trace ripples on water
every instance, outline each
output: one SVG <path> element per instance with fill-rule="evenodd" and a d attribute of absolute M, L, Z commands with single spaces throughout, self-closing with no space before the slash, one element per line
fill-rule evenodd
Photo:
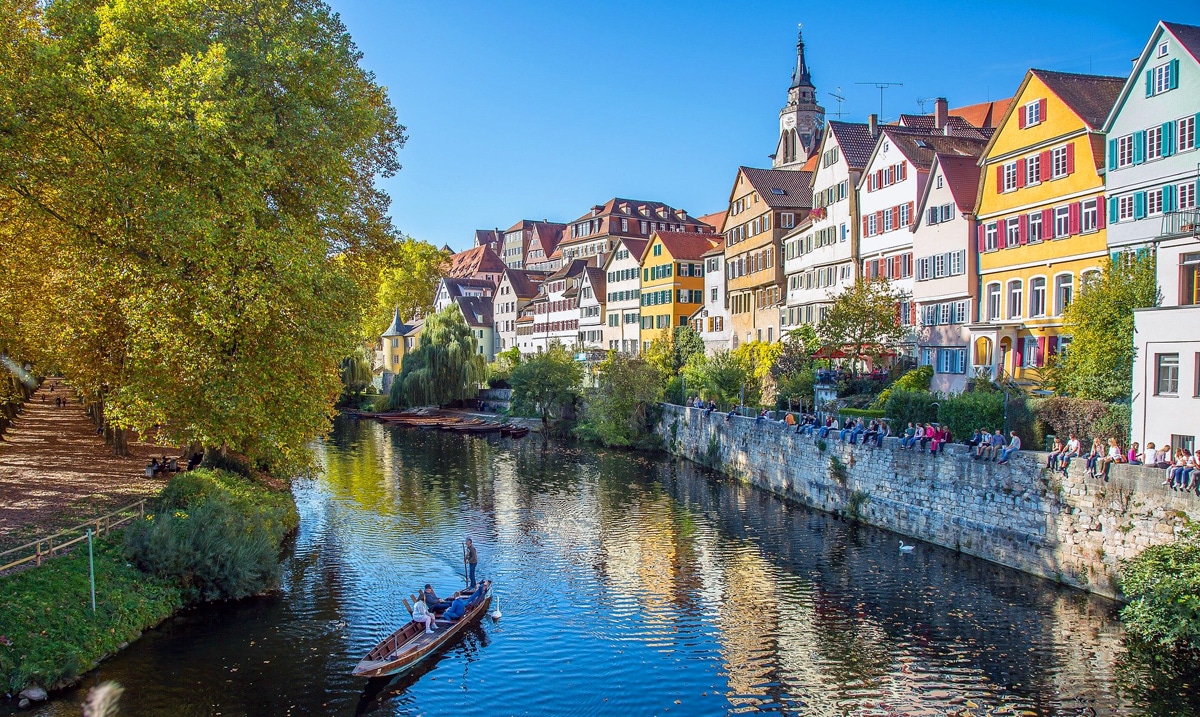
<path fill-rule="evenodd" d="M 896 535 L 853 525 L 706 474 L 688 464 L 649 456 L 455 435 L 345 422 L 320 449 L 323 475 L 294 485 L 302 521 L 278 596 L 194 610 L 152 632 L 88 678 L 88 684 L 114 678 L 127 687 L 122 714 L 135 715 L 650 715 L 1027 715 L 1200 714 L 1191 686 L 1164 680 L 1125 657 L 1112 604 L 922 543 L 913 554 L 899 555 Z M 480 548 L 480 575 L 495 578 L 503 619 L 470 630 L 440 657 L 398 680 L 366 682 L 348 677 L 353 666 L 377 640 L 408 617 L 400 601 L 429 581 L 444 595 L 462 584 L 461 540 L 469 534 Z M 76 714 L 78 692 L 41 710 L 46 715 Z"/>

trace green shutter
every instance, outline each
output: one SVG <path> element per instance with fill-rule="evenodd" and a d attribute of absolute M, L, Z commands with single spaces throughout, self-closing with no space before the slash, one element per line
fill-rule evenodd
<path fill-rule="evenodd" d="M 1169 74 L 1168 83 L 1169 89 L 1178 89 L 1179 59 L 1171 59 L 1169 67 Z"/>
<path fill-rule="evenodd" d="M 1115 196 L 1108 199 L 1108 223 L 1111 224 L 1118 222 L 1118 200 Z"/>
<path fill-rule="evenodd" d="M 1145 131 L 1138 131 L 1133 133 L 1133 162 L 1135 165 L 1140 164 L 1144 161 L 1146 140 Z"/>
<path fill-rule="evenodd" d="M 1145 74 L 1145 96 L 1150 98 L 1153 94 L 1153 70 L 1147 70 Z"/>
<path fill-rule="evenodd" d="M 1162 208 L 1164 213 L 1174 211 L 1175 209 L 1175 186 L 1170 184 L 1163 186 L 1163 195 Z"/>
<path fill-rule="evenodd" d="M 1162 135 L 1162 157 L 1168 157 L 1174 155 L 1175 133 L 1176 126 L 1174 121 L 1170 121 L 1163 124 L 1161 129 Z"/>
<path fill-rule="evenodd" d="M 1107 167 L 1109 171 L 1115 170 L 1117 167 L 1117 156 L 1118 150 L 1117 139 L 1110 139 L 1108 145 L 1108 158 Z"/>
<path fill-rule="evenodd" d="M 1145 192 L 1139 192 L 1134 195 L 1134 219 L 1143 219 L 1146 215 L 1146 206 L 1147 204 Z"/>

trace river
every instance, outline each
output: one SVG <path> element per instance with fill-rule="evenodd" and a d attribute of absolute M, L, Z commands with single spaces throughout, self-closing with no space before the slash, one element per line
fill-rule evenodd
<path fill-rule="evenodd" d="M 149 633 L 87 677 L 83 685 L 37 710 L 36 715 L 76 715 L 85 688 L 111 678 L 125 686 L 122 715 L 565 715 L 718 715 L 752 713 L 799 715 L 1194 715 L 1200 712 L 1194 687 L 1127 653 L 1114 604 L 938 547 L 919 543 L 911 554 L 898 551 L 898 536 L 804 508 L 667 457 L 496 438 L 486 439 L 340 420 L 318 452 L 322 473 L 293 486 L 302 522 L 284 563 L 282 588 L 277 595 L 188 611 Z M 479 547 L 480 575 L 494 579 L 503 617 L 472 629 L 416 673 L 387 682 L 352 679 L 349 671 L 374 643 L 408 617 L 400 600 L 429 581 L 443 594 L 463 585 L 460 542 L 470 535 Z"/>

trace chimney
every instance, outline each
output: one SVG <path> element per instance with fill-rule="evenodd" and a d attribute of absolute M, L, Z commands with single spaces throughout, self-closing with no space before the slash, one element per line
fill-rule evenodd
<path fill-rule="evenodd" d="M 878 115 L 871 113 L 868 118 L 868 122 L 869 132 L 872 137 L 878 136 Z"/>
<path fill-rule="evenodd" d="M 948 120 L 948 103 L 946 98 L 940 97 L 935 99 L 935 110 L 934 114 L 935 122 L 935 127 L 939 129 L 946 127 Z"/>

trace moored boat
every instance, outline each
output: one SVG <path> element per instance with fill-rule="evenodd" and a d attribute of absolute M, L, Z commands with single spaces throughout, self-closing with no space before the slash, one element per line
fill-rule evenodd
<path fill-rule="evenodd" d="M 437 616 L 434 634 L 425 633 L 425 624 L 410 621 L 380 641 L 358 664 L 353 671 L 352 676 L 372 678 L 395 675 L 407 671 L 440 649 L 469 625 L 479 621 L 487 612 L 492 600 L 493 585 L 488 580 L 481 583 L 483 592 L 474 604 L 468 606 L 462 616 L 450 622 Z M 459 591 L 449 599 L 469 598 L 473 593 Z"/>

